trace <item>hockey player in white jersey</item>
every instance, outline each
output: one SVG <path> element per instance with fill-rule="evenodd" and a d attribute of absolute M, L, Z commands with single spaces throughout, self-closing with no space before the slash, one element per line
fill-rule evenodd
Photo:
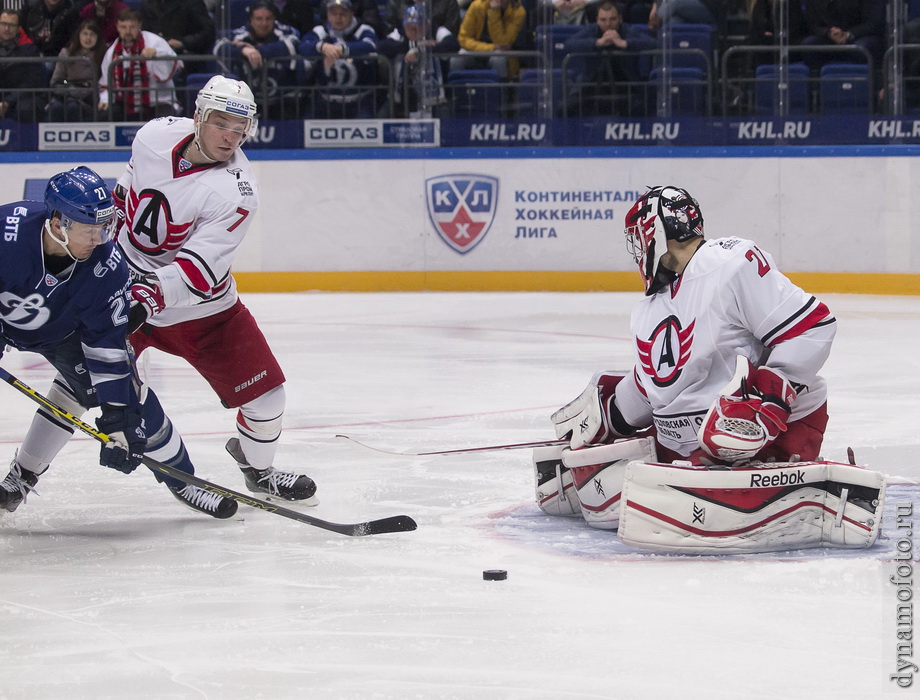
<path fill-rule="evenodd" d="M 750 459 L 787 461 L 793 455 L 808 460 L 817 458 L 827 421 L 825 380 L 817 375 L 829 354 L 837 323 L 825 304 L 796 286 L 778 270 L 771 256 L 750 240 L 734 237 L 706 240 L 703 236 L 703 219 L 698 202 L 683 188 L 654 187 L 637 200 L 626 217 L 626 241 L 644 281 L 645 297 L 632 314 L 631 329 L 634 336 L 635 365 L 630 373 L 598 373 L 584 394 L 552 416 L 559 437 L 569 436 L 571 448 L 607 442 L 648 429 L 654 434 L 658 456 L 663 461 L 680 460 L 731 463 Z M 736 433 L 740 421 L 751 433 Z"/>
<path fill-rule="evenodd" d="M 555 515 L 580 515 L 593 527 L 616 530 L 625 543 L 666 552 L 740 553 L 823 546 L 869 547 L 878 536 L 885 481 L 882 475 L 853 465 L 821 461 L 819 455 L 828 418 L 825 381 L 818 374 L 829 354 L 837 324 L 828 307 L 780 273 L 772 257 L 750 240 L 734 237 L 705 240 L 699 203 L 684 188 L 655 186 L 639 198 L 626 216 L 625 238 L 644 282 L 645 296 L 631 316 L 635 363 L 630 372 L 598 372 L 581 395 L 552 415 L 556 435 L 569 443 L 534 450 L 537 500 L 543 512 Z"/>
<path fill-rule="evenodd" d="M 129 338 L 138 355 L 149 346 L 185 358 L 209 383 L 226 408 L 236 409 L 237 436 L 228 440 L 227 449 L 242 470 L 249 490 L 312 504 L 316 486 L 308 476 L 275 469 L 273 465 L 285 404 L 284 375 L 260 329 L 238 296 L 230 266 L 258 207 L 258 187 L 249 162 L 240 148 L 257 130 L 256 105 L 250 87 L 240 81 L 216 75 L 198 92 L 194 119 L 168 117 L 151 121 L 139 130 L 133 142 L 131 159 L 116 188 L 116 197 L 124 203 L 125 219 L 118 241 L 132 272 L 132 334 Z"/>

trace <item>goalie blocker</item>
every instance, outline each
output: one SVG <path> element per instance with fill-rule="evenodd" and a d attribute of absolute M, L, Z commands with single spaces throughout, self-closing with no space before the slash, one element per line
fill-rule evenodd
<path fill-rule="evenodd" d="M 866 548 L 875 543 L 879 533 L 885 490 L 883 474 L 852 465 L 830 462 L 777 463 L 729 469 L 712 469 L 634 461 L 626 467 L 618 534 L 623 543 L 654 551 L 706 554 L 726 554 L 777 551 L 819 547 Z"/>

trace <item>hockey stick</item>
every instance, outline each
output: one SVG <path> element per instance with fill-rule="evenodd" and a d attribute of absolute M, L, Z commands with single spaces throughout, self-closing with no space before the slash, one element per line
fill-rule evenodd
<path fill-rule="evenodd" d="M 381 519 L 351 524 L 341 524 L 327 521 L 245 495 L 218 485 L 196 476 L 191 475 L 145 456 L 141 462 L 153 471 L 162 473 L 215 494 L 232 499 L 242 504 L 320 528 L 348 536 L 362 536 L 416 530 L 417 524 L 411 517 L 404 515 L 393 516 Z M 59 418 L 104 444 L 110 442 L 110 437 L 58 406 L 0 367 L 0 378 Z"/>
<path fill-rule="evenodd" d="M 531 448 L 567 444 L 569 440 L 562 440 L 540 441 L 512 444 L 498 445 L 420 452 L 402 452 L 386 450 L 369 445 L 347 435 L 339 434 L 334 437 L 346 440 L 353 444 L 379 453 L 397 456 L 426 456 L 470 453 Z"/>

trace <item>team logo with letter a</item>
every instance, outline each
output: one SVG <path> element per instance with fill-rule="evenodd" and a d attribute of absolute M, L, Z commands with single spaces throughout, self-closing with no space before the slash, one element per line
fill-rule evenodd
<path fill-rule="evenodd" d="M 429 215 L 436 230 L 442 239 L 455 251 L 462 254 L 469 252 L 484 238 L 492 223 L 496 209 L 498 190 L 498 178 L 480 175 L 448 175 L 426 179 L 426 196 Z"/>

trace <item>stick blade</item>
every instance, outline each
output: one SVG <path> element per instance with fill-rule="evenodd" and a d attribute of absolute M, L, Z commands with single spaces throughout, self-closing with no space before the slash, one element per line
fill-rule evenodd
<path fill-rule="evenodd" d="M 406 515 L 397 515 L 377 520 L 369 521 L 355 526 L 354 536 L 363 536 L 389 533 L 415 531 L 418 527 L 416 522 L 410 517 Z"/>

